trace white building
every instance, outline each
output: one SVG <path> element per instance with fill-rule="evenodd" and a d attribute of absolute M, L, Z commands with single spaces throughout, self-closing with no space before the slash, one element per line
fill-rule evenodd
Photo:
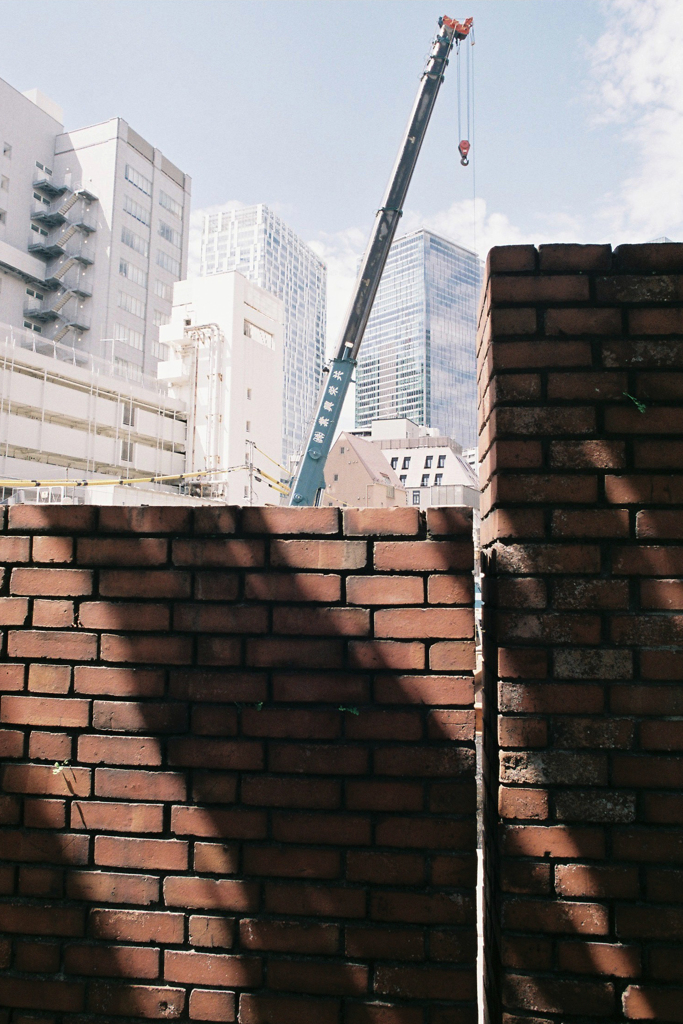
<path fill-rule="evenodd" d="M 173 283 L 186 276 L 190 194 L 190 179 L 119 117 L 79 130 L 64 132 L 61 108 L 35 90 L 23 95 L 0 79 L 0 320 L 110 361 L 116 373 L 138 381 L 154 376 L 159 355 L 158 328 L 170 318 Z"/>
<path fill-rule="evenodd" d="M 202 241 L 201 272 L 203 276 L 235 270 L 282 300 L 284 305 L 284 371 L 282 460 L 286 465 L 291 455 L 299 456 L 306 440 L 321 383 L 325 354 L 326 306 L 326 266 L 302 239 L 264 204 L 205 215 Z"/>
<path fill-rule="evenodd" d="M 154 380 L 146 379 L 138 383 L 111 374 L 109 365 L 97 358 L 43 338 L 32 331 L 0 324 L 0 476 L 4 480 L 115 479 L 178 474 L 185 471 L 186 415 L 183 404 L 159 391 Z"/>
<path fill-rule="evenodd" d="M 407 493 L 407 503 L 422 508 L 445 505 L 464 505 L 479 509 L 479 483 L 475 472 L 463 457 L 461 446 L 450 437 L 441 436 L 437 429 L 421 426 L 408 419 L 373 420 L 368 440 L 380 448 Z"/>
<path fill-rule="evenodd" d="M 234 271 L 181 282 L 175 286 L 171 324 L 161 328 L 161 340 L 169 349 L 169 360 L 158 365 L 159 380 L 171 385 L 171 394 L 187 408 L 188 436 L 186 472 L 220 470 L 227 474 L 205 491 L 234 504 L 278 504 L 281 496 L 279 463 L 282 429 L 283 355 L 283 302 Z"/>

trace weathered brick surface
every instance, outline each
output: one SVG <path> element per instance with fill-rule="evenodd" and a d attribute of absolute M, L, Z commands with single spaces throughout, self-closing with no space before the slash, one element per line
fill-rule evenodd
<path fill-rule="evenodd" d="M 683 922 L 680 885 L 683 854 L 683 685 L 683 386 L 683 245 L 620 246 L 613 254 L 609 246 L 519 246 L 492 250 L 480 319 L 478 346 L 485 624 L 485 778 L 487 995 L 491 1024 L 586 1024 L 590 1021 L 683 1021 Z"/>
<path fill-rule="evenodd" d="M 165 1020 L 279 1024 L 474 1024 L 476 1017 L 473 556 L 471 512 L 462 509 L 418 510 L 246 509 L 37 509 L 15 505 L 0 530 L 0 606 L 3 663 L 0 667 L 0 1024 L 112 1024 L 116 1020 Z"/>

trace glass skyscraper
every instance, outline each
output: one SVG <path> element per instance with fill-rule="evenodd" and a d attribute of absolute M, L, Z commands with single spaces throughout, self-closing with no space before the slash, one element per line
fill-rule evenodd
<path fill-rule="evenodd" d="M 427 230 L 419 230 L 394 241 L 385 268 L 359 354 L 356 394 L 356 427 L 365 429 L 375 419 L 408 418 L 421 425 L 438 428 L 442 434 L 453 438 L 466 449 L 477 444 L 475 336 L 477 303 L 482 277 L 480 261 L 475 254 Z"/>
<path fill-rule="evenodd" d="M 321 382 L 325 355 L 326 297 L 326 266 L 306 243 L 301 240 L 284 222 L 265 205 L 258 205 L 205 215 L 201 251 L 201 276 L 235 270 L 284 301 L 284 375 L 282 456 L 285 461 L 303 448 Z"/>

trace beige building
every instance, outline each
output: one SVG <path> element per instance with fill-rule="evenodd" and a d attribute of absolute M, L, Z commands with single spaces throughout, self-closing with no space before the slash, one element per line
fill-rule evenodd
<path fill-rule="evenodd" d="M 321 503 L 325 505 L 338 506 L 348 505 L 360 507 L 385 507 L 404 506 L 406 502 L 406 492 L 397 475 L 391 467 L 380 448 L 370 441 L 351 433 L 342 432 L 332 447 L 325 466 L 326 487 Z"/>

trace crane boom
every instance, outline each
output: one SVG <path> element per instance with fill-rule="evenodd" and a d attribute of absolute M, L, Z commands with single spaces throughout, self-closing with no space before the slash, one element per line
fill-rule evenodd
<path fill-rule="evenodd" d="M 359 272 L 336 356 L 332 359 L 318 399 L 317 411 L 305 450 L 292 483 L 289 504 L 295 506 L 311 506 L 317 504 L 320 493 L 324 488 L 324 469 L 356 363 L 358 353 L 408 190 L 452 48 L 469 34 L 472 24 L 471 17 L 462 24 L 447 17 L 439 18 L 439 30 L 434 40 L 385 196 L 376 216 L 372 233 Z"/>

